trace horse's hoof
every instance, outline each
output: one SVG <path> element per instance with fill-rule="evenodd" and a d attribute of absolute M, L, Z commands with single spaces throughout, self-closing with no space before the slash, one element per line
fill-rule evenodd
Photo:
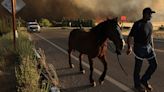
<path fill-rule="evenodd" d="M 99 81 L 100 85 L 104 84 L 104 78 L 101 78 L 100 76 Z"/>
<path fill-rule="evenodd" d="M 104 83 L 104 81 L 99 81 L 100 85 L 103 85 Z"/>
<path fill-rule="evenodd" d="M 85 70 L 81 70 L 79 71 L 83 74 L 85 74 Z"/>
<path fill-rule="evenodd" d="M 95 81 L 91 83 L 92 88 L 93 87 L 96 87 L 96 82 Z"/>
<path fill-rule="evenodd" d="M 72 65 L 71 63 L 70 68 L 74 68 L 75 67 L 73 63 Z"/>

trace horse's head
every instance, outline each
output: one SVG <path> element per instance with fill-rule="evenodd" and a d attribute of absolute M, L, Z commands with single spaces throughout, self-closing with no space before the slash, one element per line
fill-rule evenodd
<path fill-rule="evenodd" d="M 118 26 L 118 22 L 117 18 L 112 18 L 114 19 L 107 19 L 104 23 L 105 27 L 104 25 L 106 33 L 106 34 L 109 39 L 115 44 L 116 48 L 116 52 L 119 56 L 121 54 L 121 50 L 122 50 L 125 44 L 125 42 L 121 33 L 121 29 L 119 25 Z"/>

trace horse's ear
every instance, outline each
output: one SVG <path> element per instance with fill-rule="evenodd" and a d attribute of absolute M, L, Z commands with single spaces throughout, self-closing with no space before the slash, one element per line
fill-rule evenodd
<path fill-rule="evenodd" d="M 110 20 L 107 16 L 106 19 L 106 20 Z"/>
<path fill-rule="evenodd" d="M 113 18 L 114 21 L 118 22 L 118 17 L 114 17 L 116 18 Z"/>

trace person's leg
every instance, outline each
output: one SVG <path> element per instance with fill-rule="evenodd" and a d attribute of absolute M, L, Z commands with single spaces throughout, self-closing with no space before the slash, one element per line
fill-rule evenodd
<path fill-rule="evenodd" d="M 135 58 L 135 62 L 134 71 L 133 78 L 134 76 L 134 86 L 136 87 L 140 87 L 141 86 L 140 83 L 140 73 L 143 61 L 144 60 L 141 60 L 137 58 Z"/>
<path fill-rule="evenodd" d="M 140 73 L 143 61 L 144 60 L 142 60 L 135 58 L 135 64 L 133 78 L 134 76 L 134 87 L 137 92 L 146 92 L 146 90 L 141 86 L 140 79 Z"/>
<path fill-rule="evenodd" d="M 150 84 L 148 82 L 150 79 L 152 75 L 155 71 L 157 68 L 157 61 L 155 57 L 153 58 L 149 60 L 148 59 L 149 65 L 149 66 L 145 73 L 142 77 L 141 79 L 141 83 L 147 88 L 150 90 L 152 90 L 152 88 Z"/>

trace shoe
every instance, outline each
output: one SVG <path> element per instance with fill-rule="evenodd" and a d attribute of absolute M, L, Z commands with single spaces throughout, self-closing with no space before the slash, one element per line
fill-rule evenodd
<path fill-rule="evenodd" d="M 143 85 L 146 89 L 148 92 L 152 92 L 153 91 L 153 87 L 147 82 L 141 81 L 141 85 L 142 83 Z"/>
<path fill-rule="evenodd" d="M 146 89 L 140 86 L 139 87 L 135 87 L 135 91 L 138 92 L 147 92 Z"/>

